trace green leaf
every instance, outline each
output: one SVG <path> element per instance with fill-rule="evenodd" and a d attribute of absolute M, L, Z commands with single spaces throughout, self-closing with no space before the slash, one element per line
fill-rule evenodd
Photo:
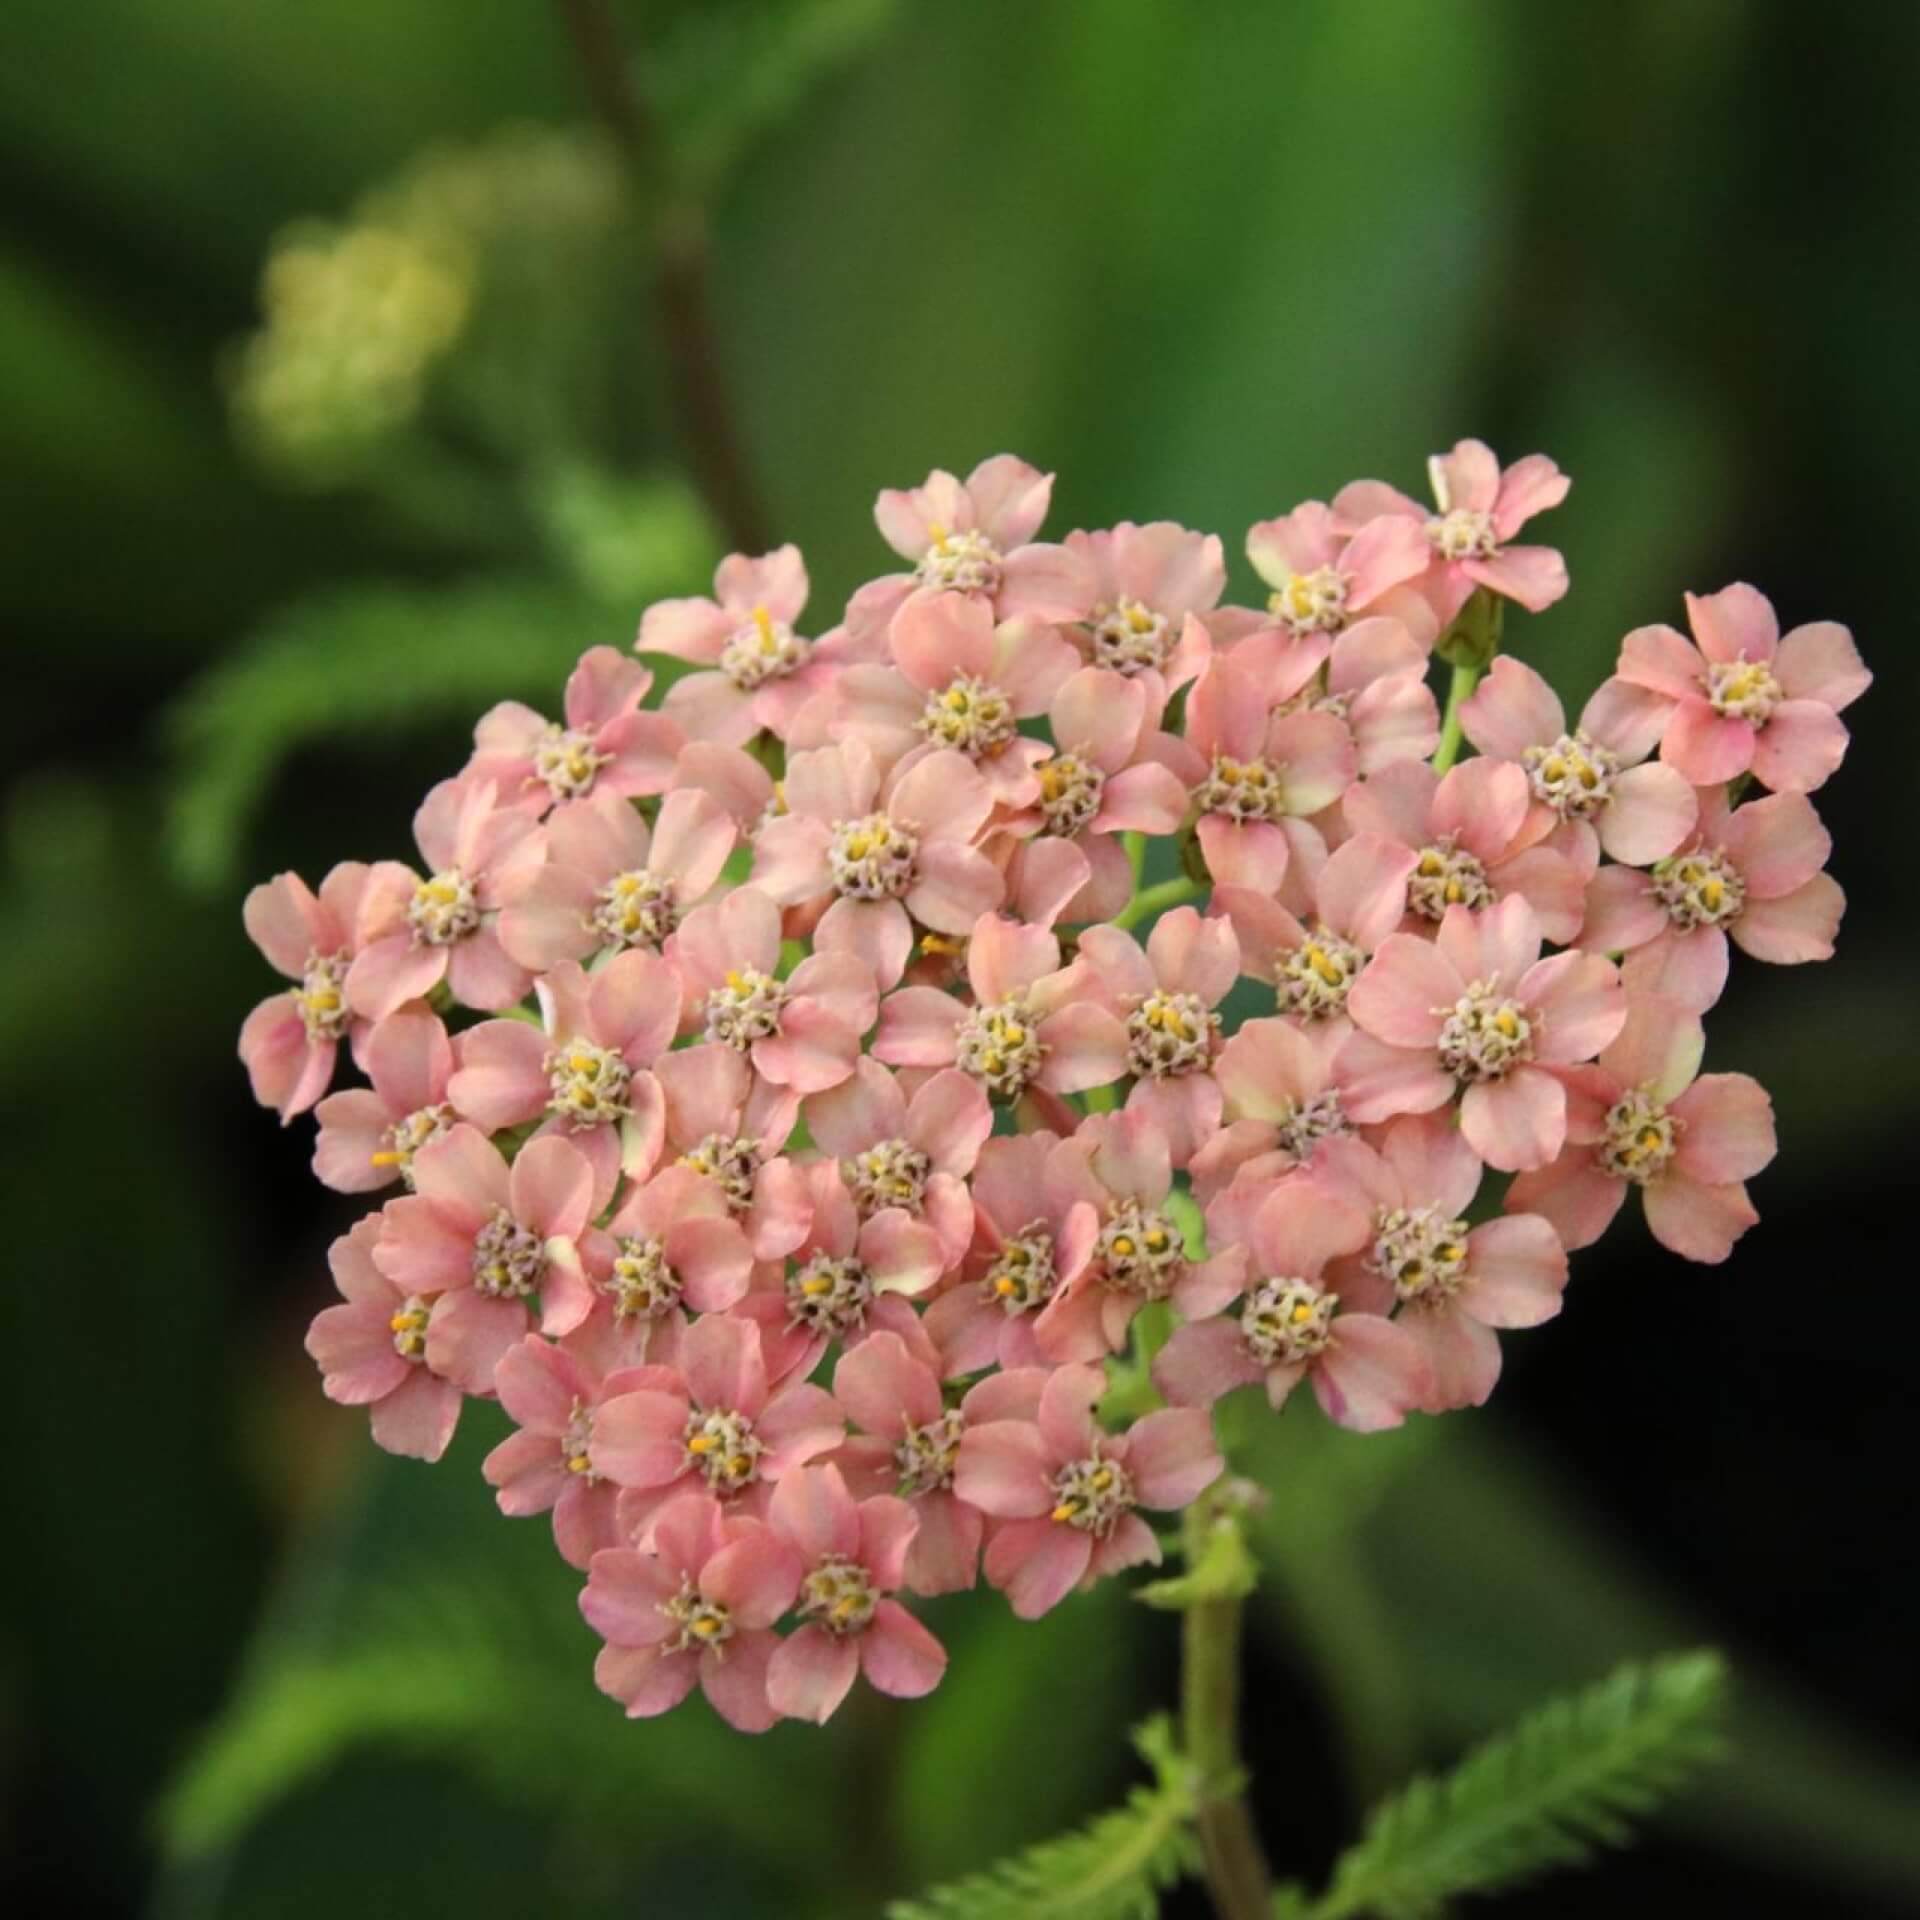
<path fill-rule="evenodd" d="M 1317 1920 L 1367 1913 L 1393 1920 L 1427 1920 L 1457 1895 L 1494 1891 L 1551 1868 L 1585 1863 L 1597 1846 L 1623 1846 L 1632 1836 L 1634 1817 L 1648 1814 L 1721 1747 L 1716 1723 L 1727 1691 L 1725 1667 L 1718 1654 L 1709 1649 L 1626 1666 L 1583 1693 L 1555 1700 L 1478 1749 L 1439 1780 L 1423 1777 L 1375 1811 L 1360 1842 L 1338 1861 L 1328 1894 L 1310 1909 Z"/>
<path fill-rule="evenodd" d="M 1104 1814 L 1079 1831 L 1042 1844 L 981 1873 L 929 1893 L 923 1900 L 893 1903 L 887 1920 L 1149 1920 L 1158 1912 L 1159 1896 L 1180 1878 L 1197 1870 L 1198 1854 L 1191 1827 L 1195 1801 L 1191 1772 L 1175 1750 L 1170 1723 L 1162 1716 L 1138 1730 L 1134 1742 L 1155 1773 L 1154 1784 L 1136 1788 L 1123 1807 Z"/>

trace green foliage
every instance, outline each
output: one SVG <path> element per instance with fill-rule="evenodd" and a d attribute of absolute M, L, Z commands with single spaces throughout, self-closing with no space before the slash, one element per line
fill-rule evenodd
<path fill-rule="evenodd" d="M 863 55 L 900 10 L 898 0 L 748 0 L 747 4 L 700 5 L 689 10 L 651 64 L 653 103 L 663 122 L 675 184 L 697 199 L 708 199 L 721 189 L 755 146 L 789 120 L 823 83 Z"/>
<path fill-rule="evenodd" d="M 1135 1744 L 1154 1772 L 1154 1784 L 1135 1789 L 1124 1806 L 1104 1814 L 1079 1831 L 1035 1847 L 984 1872 L 929 1893 L 922 1900 L 894 1903 L 888 1910 L 889 1920 L 1149 1920 L 1158 1910 L 1159 1894 L 1199 1866 L 1191 1825 L 1195 1802 L 1191 1773 L 1175 1749 L 1170 1722 L 1159 1717 L 1136 1731 Z"/>
<path fill-rule="evenodd" d="M 1311 1904 L 1290 1888 L 1280 1908 L 1324 1920 L 1375 1913 L 1387 1920 L 1427 1920 L 1458 1895 L 1496 1891 L 1550 1868 L 1583 1864 L 1598 1846 L 1620 1846 L 1631 1838 L 1633 1817 L 1647 1814 L 1720 1749 L 1717 1723 L 1727 1689 L 1724 1663 L 1710 1650 L 1625 1666 L 1587 1691 L 1553 1701 L 1468 1755 L 1458 1767 L 1438 1780 L 1423 1777 L 1375 1811 L 1362 1838 L 1337 1864 L 1327 1895 Z"/>

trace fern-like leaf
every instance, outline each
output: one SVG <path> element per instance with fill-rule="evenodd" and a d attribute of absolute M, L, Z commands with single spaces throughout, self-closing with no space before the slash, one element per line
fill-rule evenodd
<path fill-rule="evenodd" d="M 1122 1807 L 1109 1811 L 1074 1833 L 1045 1842 L 984 1871 L 888 1909 L 888 1920 L 1153 1920 L 1162 1892 L 1198 1868 L 1197 1845 L 1193 1835 L 1194 1787 L 1191 1771 L 1176 1752 L 1169 1723 L 1162 1717 L 1136 1731 L 1135 1743 L 1154 1771 L 1154 1784 L 1136 1788 Z"/>
<path fill-rule="evenodd" d="M 1338 1863 L 1328 1894 L 1308 1909 L 1315 1920 L 1373 1913 L 1387 1920 L 1429 1920 L 1454 1896 L 1494 1891 L 1551 1868 L 1583 1864 L 1597 1847 L 1622 1845 L 1631 1838 L 1634 1819 L 1649 1813 L 1720 1747 L 1716 1722 L 1727 1686 L 1724 1665 L 1717 1653 L 1701 1651 L 1625 1666 L 1587 1691 L 1553 1701 L 1468 1755 L 1452 1772 L 1437 1779 L 1423 1777 L 1375 1811 L 1362 1838 Z"/>

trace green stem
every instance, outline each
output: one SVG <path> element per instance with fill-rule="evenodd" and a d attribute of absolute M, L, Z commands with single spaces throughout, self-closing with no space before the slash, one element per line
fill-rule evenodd
<path fill-rule="evenodd" d="M 1454 765 L 1463 743 L 1461 708 L 1476 687 L 1484 671 L 1483 666 L 1455 664 L 1452 669 L 1448 700 L 1439 741 L 1432 763 L 1434 770 L 1442 775 Z"/>
<path fill-rule="evenodd" d="M 1111 924 L 1125 931 L 1162 911 L 1197 898 L 1202 890 L 1201 884 L 1186 876 L 1181 876 L 1138 891 Z"/>
<path fill-rule="evenodd" d="M 1271 1876 L 1243 1790 L 1244 1772 L 1239 1751 L 1240 1664 L 1244 1595 L 1234 1594 L 1195 1600 L 1183 1612 L 1181 1698 L 1184 1752 L 1197 1774 L 1195 1823 L 1201 1843 L 1206 1884 L 1217 1920 L 1270 1920 L 1273 1894 Z M 1190 1509 L 1186 1525 L 1188 1566 L 1200 1565 L 1208 1527 L 1239 1524 L 1236 1517 L 1217 1515 L 1203 1500 Z"/>

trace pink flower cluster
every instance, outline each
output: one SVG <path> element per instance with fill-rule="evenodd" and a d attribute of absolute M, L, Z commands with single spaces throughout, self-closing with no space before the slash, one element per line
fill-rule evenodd
<path fill-rule="evenodd" d="M 422 864 L 341 865 L 315 891 L 285 873 L 248 898 L 247 930 L 292 986 L 247 1019 L 240 1050 L 264 1105 L 317 1116 L 319 1179 L 385 1200 L 332 1249 L 339 1293 L 307 1338 L 331 1398 L 368 1407 L 383 1447 L 437 1459 L 468 1397 L 497 1400 L 514 1427 L 484 1466 L 506 1514 L 547 1514 L 604 1646 L 597 1679 L 636 1716 L 664 1711 L 697 1685 L 736 1727 L 830 1715 L 859 1676 L 900 1697 L 932 1689 L 946 1657 L 908 1602 L 990 1582 L 1024 1618 L 1161 1550 L 1146 1514 L 1182 1509 L 1223 1472 L 1211 1403 L 1256 1382 L 1276 1408 L 1303 1382 L 1329 1418 L 1359 1431 L 1485 1401 L 1501 1369 L 1500 1335 L 1558 1313 L 1568 1264 L 1638 1188 L 1653 1235 L 1686 1259 L 1719 1262 L 1756 1217 L 1744 1187 L 1776 1151 L 1768 1096 L 1745 1074 L 1702 1073 L 1703 1026 L 1737 948 L 1775 964 L 1827 958 L 1843 906 L 1811 799 L 1845 752 L 1842 710 L 1870 679 L 1840 626 L 1778 627 L 1750 586 L 1688 600 L 1692 633 L 1640 628 L 1577 720 L 1520 659 L 1495 656 L 1444 736 L 1428 670 L 1500 598 L 1537 611 L 1567 591 L 1560 555 L 1516 538 L 1569 484 L 1541 455 L 1507 468 L 1473 440 L 1432 462 L 1433 507 L 1370 481 L 1253 527 L 1246 550 L 1270 597 L 1230 607 L 1220 538 L 1162 522 L 1040 540 L 1052 479 L 1008 455 L 879 499 L 875 519 L 904 568 L 860 588 L 830 632 L 803 634 L 809 580 L 797 550 L 728 558 L 706 597 L 649 608 L 637 647 L 682 667 L 654 709 L 650 668 L 605 646 L 580 661 L 556 722 L 512 704 L 482 718 L 469 765 L 427 795 L 414 824 Z M 366 1084 L 330 1094 L 342 1040 Z M 1138 1418 L 1102 1418 L 1118 1375 Z"/>

